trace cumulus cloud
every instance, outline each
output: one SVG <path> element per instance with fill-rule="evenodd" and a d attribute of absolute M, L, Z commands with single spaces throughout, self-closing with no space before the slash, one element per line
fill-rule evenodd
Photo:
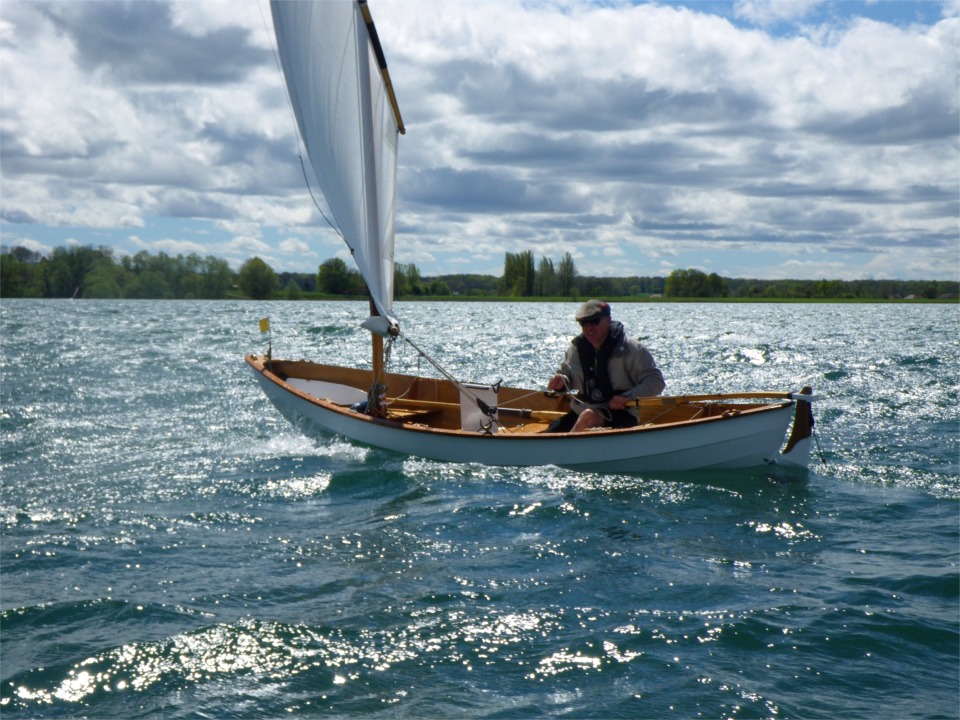
<path fill-rule="evenodd" d="M 956 277 L 958 253 L 958 1 L 919 4 L 895 18 L 888 4 L 812 0 L 739 0 L 731 5 L 566 2 L 546 3 L 495 0 L 479 3 L 385 0 L 371 3 L 408 129 L 400 147 L 397 259 L 417 263 L 426 274 L 458 271 L 465 265 L 498 275 L 504 252 L 526 249 L 555 259 L 570 251 L 584 274 L 649 274 L 652 268 L 695 266 L 744 276 L 789 271 L 808 275 Z M 266 2 L 5 1 L 0 7 L 0 160 L 2 241 L 31 236 L 17 227 L 108 230 L 180 223 L 184 239 L 156 230 L 152 247 L 199 248 L 239 264 L 253 253 L 308 272 L 340 247 L 304 188 L 294 123 L 272 52 L 272 30 Z"/>
<path fill-rule="evenodd" d="M 786 258 L 811 246 L 828 251 L 836 242 L 867 255 L 878 252 L 877 233 L 932 247 L 927 271 L 956 256 L 956 100 L 956 23 L 946 18 L 929 26 L 898 26 L 861 18 L 780 36 L 747 28 L 690 9 L 644 5 L 611 9 L 578 5 L 564 14 L 547 7 L 485 2 L 482 9 L 458 18 L 456 30 L 467 42 L 454 46 L 443 41 L 443 12 L 417 20 L 416 48 L 407 42 L 413 31 L 398 34 L 402 59 L 425 64 L 409 70 L 438 107 L 448 111 L 430 116 L 425 152 L 408 161 L 407 198 L 425 204 L 431 197 L 462 213 L 509 214 L 509 237 L 536 250 L 583 248 L 584 265 L 603 273 L 612 247 L 649 247 L 699 242 L 704 252 L 744 242 L 780 247 Z M 741 3 L 737 12 L 760 24 L 806 17 L 819 3 Z M 460 150 L 447 146 L 441 163 L 426 165 L 438 138 L 461 143 Z M 401 88 L 406 64 L 392 74 Z M 914 193 L 921 187 L 932 191 L 924 200 Z"/>
<path fill-rule="evenodd" d="M 308 244 L 301 239 L 293 238 L 289 238 L 280 242 L 279 249 L 284 253 L 292 255 L 317 255 L 310 248 Z"/>
<path fill-rule="evenodd" d="M 808 15 L 812 9 L 822 4 L 823 0 L 736 0 L 734 4 L 736 15 L 761 25 L 767 25 L 784 21 L 793 21 L 801 19 Z"/>

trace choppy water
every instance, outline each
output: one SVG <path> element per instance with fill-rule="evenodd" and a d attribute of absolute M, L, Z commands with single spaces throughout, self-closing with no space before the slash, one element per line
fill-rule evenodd
<path fill-rule="evenodd" d="M 955 718 L 960 716 L 960 516 L 957 307 L 940 305 L 615 305 L 615 314 L 644 339 L 662 366 L 671 392 L 814 387 L 820 444 L 828 461 L 800 481 L 763 470 L 655 477 L 591 476 L 554 469 L 499 469 L 428 462 L 294 432 L 265 401 L 242 363 L 242 354 L 264 348 L 255 320 L 271 314 L 276 355 L 367 363 L 362 303 L 284 303 L 4 301 L 2 315 L 2 545 L 0 549 L 0 713 L 5 717 L 177 718 L 282 716 L 675 718 Z M 462 379 L 539 386 L 549 376 L 573 330 L 573 304 L 399 304 L 407 332 Z M 397 349 L 398 370 L 417 367 L 416 353 Z"/>

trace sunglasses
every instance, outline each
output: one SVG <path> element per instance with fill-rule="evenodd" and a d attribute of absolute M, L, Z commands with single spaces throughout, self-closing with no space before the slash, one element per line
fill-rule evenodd
<path fill-rule="evenodd" d="M 595 318 L 579 321 L 578 320 L 580 327 L 594 327 L 600 324 L 603 318 Z"/>

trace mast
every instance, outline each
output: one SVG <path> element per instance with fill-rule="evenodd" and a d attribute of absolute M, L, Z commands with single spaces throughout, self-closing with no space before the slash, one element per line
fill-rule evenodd
<path fill-rule="evenodd" d="M 372 365 L 373 375 L 372 382 L 376 384 L 383 373 L 383 337 L 376 332 L 371 331 L 372 349 Z M 379 313 L 372 297 L 369 302 L 370 312 L 371 316 L 378 316 Z"/>
<path fill-rule="evenodd" d="M 366 26 L 371 44 L 384 85 L 397 125 L 397 133 L 405 135 L 405 127 L 402 119 L 381 43 L 366 0 L 357 0 L 361 15 Z M 373 383 L 376 384 L 383 375 L 383 336 L 375 332 L 371 332 Z M 371 316 L 375 317 L 381 315 L 372 297 L 369 304 Z"/>

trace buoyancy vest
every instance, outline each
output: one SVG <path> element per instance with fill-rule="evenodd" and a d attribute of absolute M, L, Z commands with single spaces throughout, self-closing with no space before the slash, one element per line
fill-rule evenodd
<path fill-rule="evenodd" d="M 599 349 L 595 349 L 587 339 L 582 335 L 577 336 L 573 341 L 577 350 L 584 378 L 584 394 L 583 401 L 590 404 L 601 404 L 607 402 L 617 393 L 611 382 L 608 364 L 613 353 L 623 342 L 624 331 L 621 323 L 615 322 L 610 325 L 610 331 L 606 339 Z"/>

